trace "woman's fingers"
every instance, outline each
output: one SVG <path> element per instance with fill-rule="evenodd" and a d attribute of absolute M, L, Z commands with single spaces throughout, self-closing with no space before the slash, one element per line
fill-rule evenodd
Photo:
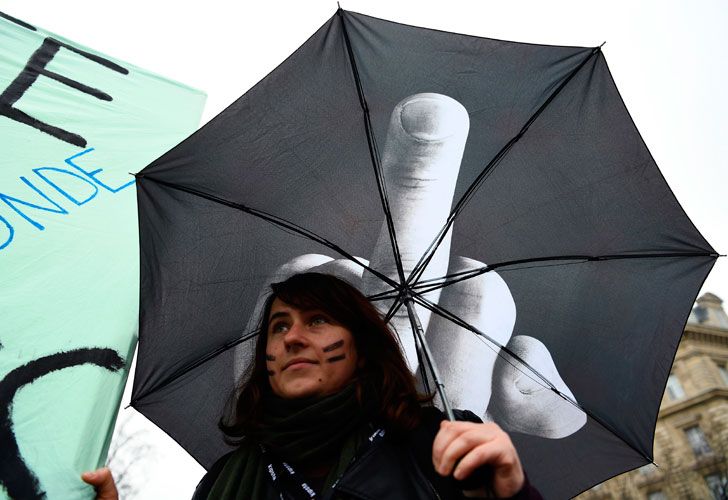
<path fill-rule="evenodd" d="M 472 449 L 487 440 L 484 431 L 478 428 L 477 424 L 462 422 L 454 422 L 442 421 L 440 429 L 433 444 L 433 463 L 437 472 L 442 475 L 446 476 L 451 474 L 457 462 L 467 453 Z"/>
<path fill-rule="evenodd" d="M 518 457 L 512 445 L 496 438 L 496 440 L 479 445 L 468 452 L 459 462 L 453 474 L 456 480 L 462 480 L 468 477 L 476 470 L 486 464 L 493 466 L 493 481 L 492 488 L 497 498 L 507 498 L 513 496 L 523 487 L 525 476 Z"/>
<path fill-rule="evenodd" d="M 88 484 L 92 485 L 96 490 L 97 495 L 96 500 L 118 500 L 118 494 L 114 480 L 109 468 L 104 467 L 95 471 L 85 472 L 81 475 L 82 480 Z"/>
<path fill-rule="evenodd" d="M 480 424 L 468 422 L 446 422 L 441 423 L 441 428 L 433 444 L 433 463 L 437 472 L 444 476 L 452 474 L 456 480 L 464 480 L 479 468 L 487 464 L 494 468 L 492 489 L 498 497 L 509 497 L 518 492 L 524 484 L 525 477 L 516 451 L 508 435 L 495 424 L 491 423 Z"/>

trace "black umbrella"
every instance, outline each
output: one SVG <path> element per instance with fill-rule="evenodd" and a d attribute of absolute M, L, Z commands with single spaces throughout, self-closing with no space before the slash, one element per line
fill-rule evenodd
<path fill-rule="evenodd" d="M 532 481 L 548 497 L 571 496 L 606 478 L 650 461 L 657 410 L 681 332 L 695 297 L 717 255 L 685 215 L 650 156 L 613 83 L 600 48 L 565 47 L 507 42 L 412 27 L 340 10 L 282 64 L 207 125 L 137 175 L 141 247 L 141 335 L 131 404 L 172 436 L 205 467 L 228 450 L 216 425 L 226 400 L 249 359 L 261 297 L 268 283 L 310 268 L 341 275 L 362 289 L 385 313 L 399 333 L 408 361 L 426 387 L 443 383 L 454 406 L 469 408 L 509 429 Z M 442 375 L 433 381 L 431 360 Z M 411 333 L 419 329 L 425 343 Z"/>

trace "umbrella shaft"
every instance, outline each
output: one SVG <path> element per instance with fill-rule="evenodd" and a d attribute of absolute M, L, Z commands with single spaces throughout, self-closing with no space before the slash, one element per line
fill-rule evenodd
<path fill-rule="evenodd" d="M 423 330 L 415 309 L 412 297 L 408 293 L 404 298 L 404 303 L 407 309 L 415 339 L 427 365 L 431 372 L 446 414 L 449 421 L 454 421 L 455 419 L 453 412 L 448 399 L 445 393 L 445 388 L 434 361 L 430 350 L 425 338 Z"/>

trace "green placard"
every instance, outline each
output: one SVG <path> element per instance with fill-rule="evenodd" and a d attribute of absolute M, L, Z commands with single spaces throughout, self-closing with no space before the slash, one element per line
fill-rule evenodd
<path fill-rule="evenodd" d="M 136 172 L 197 128 L 206 95 L 201 92 L 104 55 L 0 13 L 0 244 L 0 489 L 0 498 L 93 498 L 92 489 L 80 481 L 79 474 L 103 463 L 136 340 L 138 317 L 138 246 L 136 202 L 132 172 Z"/>

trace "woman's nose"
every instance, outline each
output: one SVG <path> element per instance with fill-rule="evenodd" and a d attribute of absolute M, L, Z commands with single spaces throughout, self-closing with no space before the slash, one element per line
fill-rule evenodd
<path fill-rule="evenodd" d="M 295 346 L 304 346 L 306 342 L 306 338 L 304 334 L 304 329 L 303 325 L 295 321 L 289 328 L 284 337 L 284 343 L 286 347 L 290 349 Z"/>

